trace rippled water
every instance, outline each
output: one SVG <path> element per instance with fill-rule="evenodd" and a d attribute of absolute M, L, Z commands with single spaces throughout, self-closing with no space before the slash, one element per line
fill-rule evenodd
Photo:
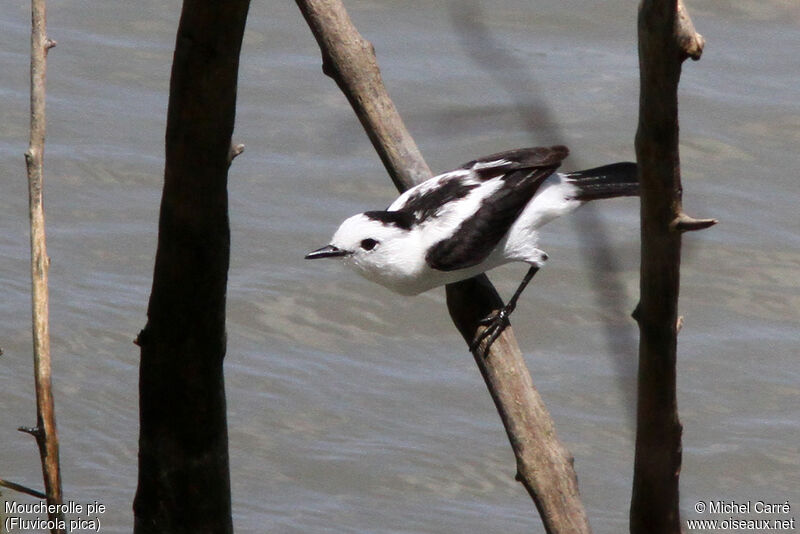
<path fill-rule="evenodd" d="M 523 488 L 513 480 L 514 457 L 473 360 L 446 315 L 442 290 L 411 299 L 394 295 L 334 266 L 302 261 L 303 253 L 325 243 L 340 220 L 353 213 L 387 205 L 396 194 L 343 96 L 321 72 L 319 52 L 294 3 L 253 3 L 243 50 L 236 141 L 248 145 L 231 169 L 232 266 L 230 270 L 227 380 L 235 528 L 242 532 L 542 532 L 541 524 Z M 686 236 L 681 308 L 686 321 L 679 343 L 679 400 L 684 431 L 683 512 L 690 519 L 697 499 L 770 500 L 800 507 L 799 397 L 800 251 L 796 154 L 800 141 L 800 9 L 793 0 L 739 3 L 689 1 L 697 29 L 708 39 L 702 61 L 685 65 L 681 87 L 682 151 L 687 211 L 722 220 L 716 228 Z M 131 342 L 144 323 L 155 247 L 168 81 L 179 3 L 148 0 L 102 4 L 67 0 L 49 6 L 49 34 L 60 43 L 49 60 L 46 187 L 55 391 L 67 499 L 105 502 L 104 532 L 130 532 L 136 479 L 138 350 Z M 375 45 L 388 89 L 432 168 L 440 172 L 480 155 L 512 147 L 563 142 L 572 147 L 569 170 L 633 157 L 638 88 L 634 2 L 364 2 L 346 3 L 357 26 Z M 544 242 L 551 259 L 522 299 L 514 323 L 536 384 L 553 414 L 560 436 L 574 454 L 584 501 L 596 533 L 626 531 L 633 451 L 633 398 L 637 329 L 629 316 L 638 295 L 638 218 L 635 200 L 609 201 L 552 224 Z M 0 220 L 0 287 L 2 291 L 0 379 L 3 395 L 0 477 L 39 487 L 38 455 L 30 438 L 13 430 L 35 419 L 30 362 L 27 196 L 22 154 L 27 144 L 28 3 L 12 0 L 0 12 Z M 509 296 L 525 269 L 510 265 L 491 276 L 502 293 Z"/>

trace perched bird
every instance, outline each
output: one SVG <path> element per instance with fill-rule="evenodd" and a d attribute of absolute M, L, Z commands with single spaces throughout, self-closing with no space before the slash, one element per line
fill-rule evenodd
<path fill-rule="evenodd" d="M 515 149 L 471 161 L 457 169 L 434 177 L 404 192 L 386 210 L 365 212 L 346 219 L 334 234 L 329 244 L 306 255 L 305 259 L 338 258 L 366 278 L 400 294 L 415 295 L 435 287 L 469 278 L 509 262 L 525 262 L 531 267 L 506 305 L 480 322 L 488 327 L 470 345 L 472 351 L 485 339 L 484 354 L 501 333 L 523 290 L 549 256 L 538 248 L 539 227 L 591 200 L 638 195 L 636 163 L 623 162 L 566 174 L 555 172 L 570 151 L 564 146 Z"/>

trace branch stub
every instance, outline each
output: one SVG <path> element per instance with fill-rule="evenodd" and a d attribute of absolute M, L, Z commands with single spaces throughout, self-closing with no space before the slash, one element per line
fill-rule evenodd
<path fill-rule="evenodd" d="M 670 230 L 673 231 L 684 232 L 701 230 L 712 226 L 718 223 L 718 219 L 696 219 L 684 213 L 680 213 L 670 224 Z"/>

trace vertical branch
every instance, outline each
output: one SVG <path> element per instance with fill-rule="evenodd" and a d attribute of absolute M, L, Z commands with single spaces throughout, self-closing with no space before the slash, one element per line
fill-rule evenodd
<path fill-rule="evenodd" d="M 231 501 L 226 406 L 223 365 L 226 350 L 225 307 L 230 248 L 227 183 L 229 165 L 244 146 L 231 144 L 236 108 L 237 83 L 240 51 L 250 0 L 184 0 L 177 36 L 171 74 L 165 145 L 166 157 L 153 284 L 148 307 L 148 322 L 136 340 L 141 349 L 139 392 L 140 416 L 138 485 L 134 502 L 135 534 L 173 532 L 232 533 Z"/>
<path fill-rule="evenodd" d="M 499 339 L 493 344 L 489 355 L 484 358 L 482 347 L 477 349 L 474 356 L 503 422 L 517 460 L 517 476 L 533 499 L 548 533 L 580 534 L 591 532 L 580 497 L 570 454 L 557 438 L 552 420 L 535 387 L 511 328 L 507 327 Z M 405 127 L 382 82 L 373 46 L 358 33 L 340 0 L 296 0 L 322 51 L 324 73 L 334 79 L 349 101 L 398 189 L 402 191 L 430 177 L 431 173 L 416 145 Z M 480 319 L 502 306 L 502 301 L 485 274 L 475 278 L 447 286 L 447 302 L 452 319 L 468 344 L 474 339 Z"/>
<path fill-rule="evenodd" d="M 636 444 L 630 530 L 634 534 L 681 533 L 678 496 L 678 483 L 681 464 L 681 426 L 678 416 L 676 393 L 676 359 L 681 239 L 681 232 L 710 226 L 717 221 L 692 219 L 683 213 L 678 138 L 678 111 L 677 90 L 683 61 L 688 57 L 699 59 L 705 41 L 695 31 L 681 0 L 643 0 L 639 9 L 640 113 L 636 141 L 636 149 L 641 187 L 641 262 L 640 301 L 634 313 L 640 332 Z"/>
<path fill-rule="evenodd" d="M 30 115 L 30 143 L 25 155 L 29 188 L 29 210 L 31 233 L 32 315 L 33 323 L 33 353 L 37 411 L 37 426 L 30 429 L 19 429 L 33 435 L 36 439 L 40 454 L 48 504 L 62 503 L 62 491 L 60 475 L 58 441 L 52 392 L 49 326 L 48 279 L 49 259 L 46 252 L 45 219 L 43 201 L 43 165 L 45 134 L 45 107 L 46 59 L 48 50 L 56 44 L 46 37 L 46 8 L 44 0 L 32 0 L 31 64 L 30 73 L 31 80 Z M 63 513 L 48 514 L 51 520 L 63 519 Z M 53 532 L 64 532 L 61 528 Z"/>

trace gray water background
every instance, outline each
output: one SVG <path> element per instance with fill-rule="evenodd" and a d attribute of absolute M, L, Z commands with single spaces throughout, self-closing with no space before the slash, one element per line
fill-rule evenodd
<path fill-rule="evenodd" d="M 226 367 L 234 522 L 239 532 L 314 533 L 526 533 L 543 531 L 534 507 L 514 476 L 514 459 L 498 417 L 472 358 L 448 318 L 441 289 L 411 299 L 394 295 L 335 265 L 302 261 L 303 253 L 326 243 L 339 221 L 356 212 L 387 206 L 396 193 L 342 94 L 321 72 L 319 50 L 294 3 L 253 1 L 242 54 L 236 141 L 248 145 L 230 171 L 231 256 Z M 699 499 L 790 501 L 793 517 L 800 506 L 799 398 L 800 258 L 797 161 L 800 138 L 800 11 L 796 1 L 695 1 L 688 6 L 708 45 L 700 63 L 685 63 L 680 91 L 682 156 L 686 210 L 694 216 L 720 218 L 718 227 L 685 236 L 681 309 L 686 321 L 679 340 L 678 393 L 685 440 L 680 502 L 685 518 L 714 518 L 692 510 Z M 130 532 L 136 479 L 138 348 L 131 342 L 146 321 L 163 169 L 163 140 L 171 58 L 180 7 L 179 1 L 96 2 L 67 0 L 49 3 L 49 34 L 59 45 L 49 53 L 45 185 L 50 270 L 53 371 L 66 499 L 106 504 L 102 532 Z M 346 4 L 358 28 L 375 46 L 389 92 L 434 171 L 445 171 L 477 156 L 513 147 L 565 142 L 573 149 L 566 170 L 632 159 L 637 113 L 636 3 L 632 1 L 351 1 Z M 512 322 L 534 378 L 576 463 L 582 495 L 596 533 L 626 532 L 632 472 L 637 328 L 629 316 L 638 296 L 638 213 L 636 200 L 600 202 L 548 227 L 543 244 L 551 258 L 522 299 Z M 27 145 L 29 3 L 4 0 L 0 14 L 0 343 L 5 353 L 0 358 L 0 477 L 41 487 L 38 455 L 31 438 L 13 429 L 35 423 L 30 351 L 27 197 L 23 153 Z M 491 275 L 502 295 L 509 296 L 525 270 L 516 264 Z M 35 501 L 3 490 L 5 499 Z"/>

